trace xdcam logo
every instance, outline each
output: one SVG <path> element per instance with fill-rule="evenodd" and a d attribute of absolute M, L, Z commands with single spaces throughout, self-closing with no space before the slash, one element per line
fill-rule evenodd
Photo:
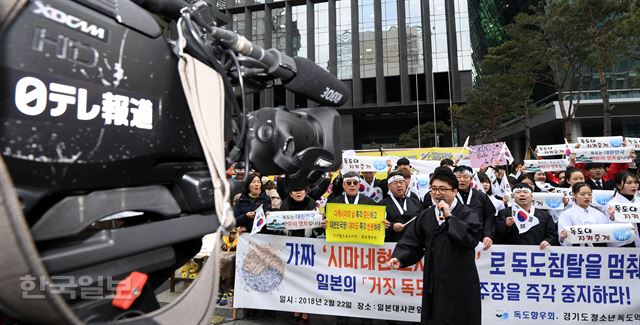
<path fill-rule="evenodd" d="M 48 4 L 44 4 L 40 1 L 34 1 L 35 7 L 33 11 L 34 14 L 43 16 L 48 19 L 66 26 L 72 29 L 99 39 L 105 41 L 108 35 L 107 31 L 103 28 L 74 16 L 55 8 Z"/>

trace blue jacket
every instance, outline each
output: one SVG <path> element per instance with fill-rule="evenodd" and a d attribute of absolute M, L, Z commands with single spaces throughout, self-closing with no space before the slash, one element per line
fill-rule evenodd
<path fill-rule="evenodd" d="M 265 213 L 271 210 L 271 200 L 264 190 L 262 191 L 259 197 L 254 200 L 250 199 L 248 195 L 242 193 L 236 204 L 234 208 L 234 215 L 236 219 L 236 226 L 242 226 L 246 228 L 247 232 L 251 232 L 253 225 L 253 219 L 247 218 L 246 213 L 251 211 L 255 211 L 261 204 Z"/>

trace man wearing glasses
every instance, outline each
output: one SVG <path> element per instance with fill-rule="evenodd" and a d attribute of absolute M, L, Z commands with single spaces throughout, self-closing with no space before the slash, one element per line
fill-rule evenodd
<path fill-rule="evenodd" d="M 386 230 L 385 239 L 386 242 L 397 242 L 401 236 L 405 228 L 422 209 L 422 204 L 416 199 L 412 197 L 407 197 L 406 193 L 407 185 L 407 181 L 401 172 L 395 171 L 389 174 L 387 180 L 390 192 L 390 196 L 382 200 L 382 204 L 386 205 L 386 209 L 387 219 L 390 223 L 390 228 Z"/>
<path fill-rule="evenodd" d="M 357 172 L 348 172 L 343 175 L 342 180 L 342 185 L 343 191 L 342 195 L 336 196 L 332 198 L 329 202 L 332 203 L 355 204 L 374 205 L 378 205 L 373 200 L 365 195 L 359 193 L 360 185 L 360 178 Z"/>
<path fill-rule="evenodd" d="M 479 278 L 475 262 L 475 248 L 481 236 L 481 226 L 478 214 L 470 208 L 460 203 L 456 197 L 458 185 L 458 181 L 450 169 L 446 167 L 438 167 L 430 180 L 432 199 L 437 202 L 434 206 L 422 211 L 413 222 L 409 223 L 397 244 L 388 263 L 392 270 L 410 266 L 421 260 L 424 256 L 425 262 L 421 320 L 421 324 L 454 324 L 477 325 L 481 324 L 481 303 Z"/>
<path fill-rule="evenodd" d="M 456 166 L 453 171 L 458 181 L 458 192 L 456 196 L 459 202 L 469 207 L 477 213 L 481 217 L 482 233 L 482 240 L 485 250 L 489 248 L 492 245 L 495 238 L 495 217 L 496 213 L 495 208 L 488 196 L 481 191 L 472 188 L 473 178 L 473 169 L 468 166 Z"/>

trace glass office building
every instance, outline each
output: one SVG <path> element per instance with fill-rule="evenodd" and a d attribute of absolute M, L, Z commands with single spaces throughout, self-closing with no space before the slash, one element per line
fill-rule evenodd
<path fill-rule="evenodd" d="M 469 18 L 469 10 L 466 0 L 332 0 L 325 1 L 297 0 L 285 1 L 227 0 L 225 11 L 232 19 L 227 27 L 243 35 L 260 46 L 276 48 L 292 56 L 306 57 L 339 78 L 351 91 L 351 100 L 339 109 L 343 125 L 343 147 L 358 149 L 398 146 L 398 136 L 418 124 L 418 110 L 421 124 L 435 119 L 450 123 L 449 105 L 464 102 L 464 91 L 471 87 L 473 65 Z M 291 93 L 280 84 L 248 97 L 247 102 L 254 108 L 284 105 L 290 108 L 310 107 L 316 104 L 299 95 Z M 438 139 L 441 146 L 449 146 L 453 140 L 449 132 Z M 432 146 L 435 139 L 422 146 Z"/>

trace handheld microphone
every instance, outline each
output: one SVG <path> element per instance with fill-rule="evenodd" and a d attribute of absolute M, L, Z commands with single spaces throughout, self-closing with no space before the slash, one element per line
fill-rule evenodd
<path fill-rule="evenodd" d="M 446 201 L 445 200 L 444 196 L 443 196 L 439 198 L 438 203 L 442 202 Z M 442 217 L 443 220 L 444 218 L 444 210 L 441 208 L 438 209 L 440 210 Z"/>

